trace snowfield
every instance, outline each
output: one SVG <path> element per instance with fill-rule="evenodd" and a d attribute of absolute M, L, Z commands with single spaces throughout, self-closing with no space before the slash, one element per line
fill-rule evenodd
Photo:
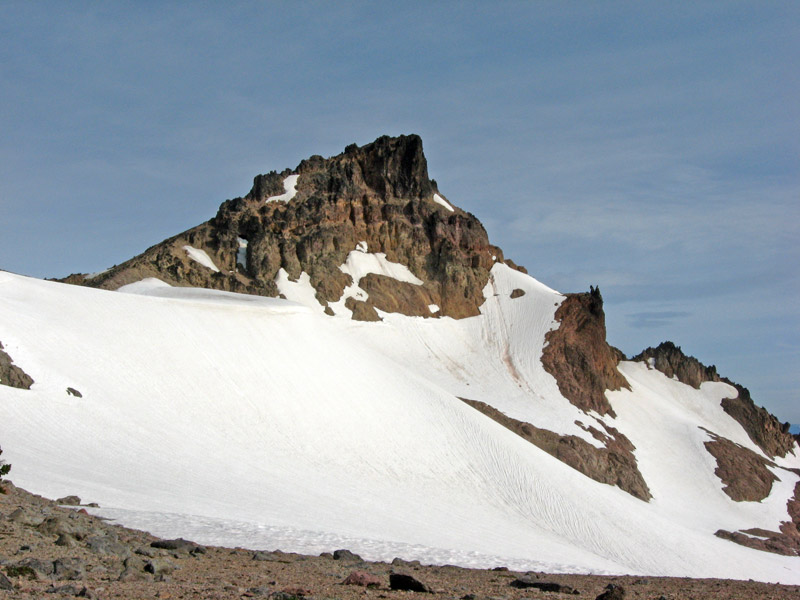
<path fill-rule="evenodd" d="M 564 297 L 528 276 L 496 263 L 480 316 L 461 320 L 383 314 L 383 322 L 367 323 L 324 315 L 305 274 L 296 283 L 279 274 L 278 286 L 288 301 L 171 286 L 149 279 L 113 292 L 32 279 L 0 271 L 0 340 L 13 361 L 36 380 L 30 391 L 0 386 L 0 441 L 15 484 L 53 498 L 73 493 L 102 505 L 99 513 L 160 535 L 188 537 L 202 543 L 309 552 L 346 547 L 369 559 L 407 559 L 485 567 L 503 564 L 516 569 L 733 578 L 800 583 L 800 559 L 754 551 L 713 536 L 716 529 L 777 528 L 799 476 L 778 468 L 771 496 L 761 503 L 732 503 L 714 474 L 715 461 L 702 446 L 708 435 L 701 426 L 761 453 L 718 403 L 734 389 L 724 384 L 705 384 L 697 391 L 639 363 L 620 364 L 632 390 L 607 393 L 619 417 L 603 417 L 635 443 L 640 468 L 655 498 L 648 503 L 582 475 L 463 403 L 458 397 L 484 401 L 515 418 L 598 444 L 575 421 L 589 425 L 601 417 L 584 414 L 562 397 L 540 360 L 545 334 L 556 325 L 553 314 Z M 343 266 L 355 279 L 374 271 L 410 281 L 409 274 L 359 247 Z M 791 454 L 781 465 L 800 469 L 800 460 Z M 82 399 L 66 394 L 67 386 L 81 391 Z M 527 293 L 511 300 L 516 287 Z"/>

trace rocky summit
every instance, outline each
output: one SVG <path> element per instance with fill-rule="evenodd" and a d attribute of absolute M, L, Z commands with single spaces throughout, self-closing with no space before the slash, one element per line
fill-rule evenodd
<path fill-rule="evenodd" d="M 306 273 L 323 308 L 340 299 L 346 287 L 354 283 L 353 277 L 340 269 L 351 251 L 360 248 L 371 253 L 383 253 L 388 261 L 405 265 L 421 284 L 410 283 L 370 272 L 357 283 L 369 295 L 367 300 L 352 299 L 349 307 L 356 320 L 377 320 L 375 309 L 415 316 L 432 316 L 429 306 L 437 305 L 436 315 L 460 318 L 476 315 L 484 299 L 482 292 L 493 264 L 504 259 L 500 249 L 490 244 L 486 231 L 476 217 L 456 207 L 439 193 L 436 182 L 430 179 L 420 136 L 382 137 L 364 146 L 349 145 L 342 154 L 327 159 L 316 155 L 302 161 L 296 168 L 256 176 L 249 194 L 224 202 L 213 219 L 156 245 L 140 255 L 96 277 L 72 275 L 66 281 L 112 290 L 147 277 L 155 277 L 172 285 L 202 287 L 275 297 L 281 293 L 276 282 L 281 275 L 294 282 Z M 193 261 L 187 247 L 203 251 L 212 261 L 211 265 Z"/>

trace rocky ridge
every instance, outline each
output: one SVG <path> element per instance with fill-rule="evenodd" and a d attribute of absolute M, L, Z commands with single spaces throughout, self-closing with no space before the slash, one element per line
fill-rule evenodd
<path fill-rule="evenodd" d="M 795 439 L 789 432 L 790 423 L 782 423 L 765 409 L 755 405 L 748 389 L 718 374 L 715 365 L 706 366 L 694 357 L 684 354 L 680 347 L 669 341 L 665 341 L 655 348 L 650 347 L 630 360 L 646 362 L 669 377 L 698 389 L 703 382 L 723 382 L 735 387 L 739 394 L 733 398 L 727 398 L 722 401 L 722 407 L 728 414 L 741 424 L 753 442 L 769 457 L 783 457 L 794 448 Z"/>

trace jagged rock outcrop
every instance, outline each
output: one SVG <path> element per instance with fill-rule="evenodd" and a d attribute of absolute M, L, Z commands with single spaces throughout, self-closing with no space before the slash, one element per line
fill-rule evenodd
<path fill-rule="evenodd" d="M 694 357 L 685 355 L 680 347 L 669 341 L 665 341 L 655 348 L 650 347 L 630 360 L 641 362 L 647 362 L 654 368 L 660 371 L 670 378 L 676 377 L 680 381 L 699 390 L 701 383 L 710 381 L 716 382 L 721 380 L 714 365 L 706 366 Z"/>
<path fill-rule="evenodd" d="M 756 406 L 751 397 L 748 389 L 724 377 L 719 376 L 715 366 L 705 366 L 693 356 L 687 356 L 680 347 L 669 341 L 665 341 L 655 348 L 648 348 L 630 360 L 646 362 L 669 377 L 676 377 L 679 381 L 698 389 L 703 382 L 723 382 L 735 387 L 739 395 L 735 397 L 722 399 L 721 405 L 728 414 L 741 424 L 751 439 L 768 457 L 783 457 L 794 448 L 795 439 L 789 432 L 789 423 L 782 423 L 762 407 Z"/>
<path fill-rule="evenodd" d="M 599 482 L 616 486 L 641 500 L 648 501 L 652 496 L 639 468 L 633 452 L 635 448 L 628 438 L 613 428 L 608 428 L 608 434 L 593 428 L 586 429 L 599 441 L 605 444 L 605 448 L 599 448 L 576 436 L 561 435 L 512 418 L 483 402 L 461 398 L 464 402 L 576 470 Z"/>
<path fill-rule="evenodd" d="M 296 169 L 256 176 L 251 191 L 244 197 L 224 202 L 212 220 L 152 247 L 139 256 L 92 278 L 73 274 L 65 281 L 110 289 L 148 277 L 156 277 L 175 285 L 189 285 L 277 297 L 276 278 L 281 268 L 295 281 L 305 271 L 323 306 L 340 299 L 352 277 L 340 270 L 350 252 L 365 241 L 368 253 L 385 253 L 387 260 L 405 265 L 422 283 L 420 287 L 387 277 L 372 276 L 361 283 L 370 289 L 367 308 L 358 315 L 372 315 L 375 309 L 432 317 L 428 304 L 439 305 L 439 315 L 459 318 L 476 315 L 484 299 L 482 291 L 494 262 L 503 260 L 502 251 L 489 243 L 485 229 L 473 215 L 433 200 L 439 193 L 435 182 L 429 178 L 421 139 L 417 135 L 384 137 L 364 146 L 349 145 L 341 155 L 326 159 L 318 155 L 302 161 Z M 189 258 L 185 246 L 204 250 L 219 270 L 215 271 Z M 289 176 L 296 176 L 293 193 L 288 190 Z M 245 259 L 241 261 L 242 240 L 246 242 Z"/>
<path fill-rule="evenodd" d="M 734 386 L 738 392 L 738 396 L 734 398 L 724 398 L 721 403 L 724 410 L 732 417 L 741 424 L 753 442 L 761 448 L 768 456 L 777 457 L 783 457 L 793 450 L 795 443 L 795 438 L 789 432 L 790 423 L 782 423 L 765 409 L 756 405 L 752 400 L 748 389 L 725 378 L 721 380 Z"/>
<path fill-rule="evenodd" d="M 615 416 L 612 408 L 605 395 L 606 390 L 630 389 L 628 383 L 616 367 L 625 358 L 624 354 L 607 343 L 603 302 L 599 288 L 591 287 L 589 293 L 568 294 L 555 313 L 555 320 L 559 322 L 558 328 L 547 333 L 545 339 L 547 343 L 542 353 L 542 362 L 546 371 L 555 377 L 561 394 L 575 405 L 585 411 L 593 410 L 602 415 L 608 414 Z"/>
<path fill-rule="evenodd" d="M 774 482 L 779 480 L 767 467 L 776 467 L 775 463 L 767 460 L 756 453 L 712 432 L 708 431 L 712 439 L 704 443 L 706 449 L 717 460 L 717 467 L 715 473 L 725 486 L 723 490 L 732 500 L 758 502 L 768 497 Z"/>
<path fill-rule="evenodd" d="M 29 389 L 34 382 L 32 378 L 19 367 L 13 363 L 13 359 L 5 352 L 2 342 L 0 342 L 0 384 L 23 389 Z"/>

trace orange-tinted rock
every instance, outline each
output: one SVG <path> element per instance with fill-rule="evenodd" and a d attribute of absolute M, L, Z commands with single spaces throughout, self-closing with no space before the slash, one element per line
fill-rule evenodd
<path fill-rule="evenodd" d="M 602 297 L 598 288 L 591 288 L 590 293 L 569 294 L 556 311 L 555 318 L 559 323 L 558 328 L 547 333 L 545 339 L 547 343 L 542 353 L 542 362 L 546 371 L 555 377 L 561 394 L 573 404 L 584 411 L 594 410 L 601 415 L 609 414 L 615 416 L 612 408 L 605 395 L 605 390 L 629 389 L 629 385 L 617 368 L 619 362 L 625 356 L 606 342 L 606 331 Z"/>

